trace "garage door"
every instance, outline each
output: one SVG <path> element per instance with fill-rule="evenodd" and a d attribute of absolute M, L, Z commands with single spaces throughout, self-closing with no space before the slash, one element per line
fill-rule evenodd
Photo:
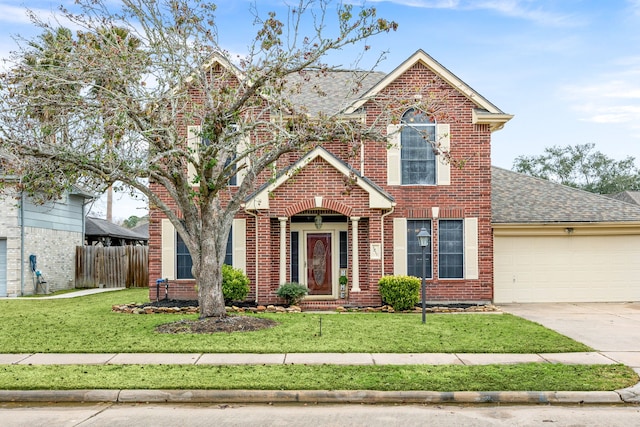
<path fill-rule="evenodd" d="M 611 302 L 640 301 L 640 236 L 618 236 L 496 236 L 494 240 L 494 303 L 522 302 Z"/>

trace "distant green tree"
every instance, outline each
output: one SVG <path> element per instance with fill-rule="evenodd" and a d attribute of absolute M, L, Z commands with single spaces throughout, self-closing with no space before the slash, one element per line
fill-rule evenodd
<path fill-rule="evenodd" d="M 132 229 L 132 228 L 136 227 L 141 220 L 141 218 L 137 216 L 133 215 L 128 218 L 124 220 L 122 225 L 126 228 Z"/>
<path fill-rule="evenodd" d="M 625 191 L 640 191 L 640 169 L 636 166 L 634 157 L 628 156 L 622 160 L 615 160 L 600 152 L 595 150 L 595 144 L 588 143 L 562 147 L 555 146 L 545 148 L 544 154 L 531 156 L 518 156 L 514 161 L 513 167 L 514 171 L 541 178 L 554 182 L 595 193 L 604 194 L 610 194 Z"/>

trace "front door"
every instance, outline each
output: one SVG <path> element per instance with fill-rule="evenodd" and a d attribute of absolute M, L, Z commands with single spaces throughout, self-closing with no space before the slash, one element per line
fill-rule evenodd
<path fill-rule="evenodd" d="M 332 282 L 331 233 L 309 233 L 306 238 L 307 256 L 306 271 L 307 269 L 307 284 L 309 291 L 309 295 L 332 295 Z"/>

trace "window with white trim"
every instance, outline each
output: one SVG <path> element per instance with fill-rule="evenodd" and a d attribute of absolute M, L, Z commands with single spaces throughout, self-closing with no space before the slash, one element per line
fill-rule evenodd
<path fill-rule="evenodd" d="M 436 138 L 436 125 L 432 118 L 423 112 L 415 109 L 410 109 L 403 116 L 401 121 L 402 125 L 400 134 L 401 180 L 401 185 L 436 185 L 436 156 L 434 150 L 434 146 Z"/>
<path fill-rule="evenodd" d="M 443 279 L 460 279 L 464 277 L 464 233 L 463 220 L 441 219 L 438 224 L 439 277 Z"/>
<path fill-rule="evenodd" d="M 187 247 L 180 235 L 176 231 L 176 279 L 193 279 L 192 270 L 192 265 L 193 265 L 191 256 Z M 233 230 L 231 230 L 227 241 L 226 247 L 224 264 L 232 266 L 233 264 L 233 244 L 232 242 Z"/>
<path fill-rule="evenodd" d="M 406 242 L 407 248 L 407 275 L 422 278 L 422 248 L 419 244 L 417 236 L 420 231 L 423 227 L 431 234 L 432 233 L 431 220 L 407 220 L 407 238 Z M 426 278 L 432 278 L 432 255 L 431 242 L 429 242 L 429 246 L 425 248 Z"/>

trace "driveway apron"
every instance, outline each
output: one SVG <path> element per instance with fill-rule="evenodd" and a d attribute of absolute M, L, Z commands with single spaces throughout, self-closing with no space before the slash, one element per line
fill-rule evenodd
<path fill-rule="evenodd" d="M 602 352 L 640 352 L 640 301 L 631 303 L 543 303 L 509 304 L 499 305 L 502 311 L 533 321 Z"/>

